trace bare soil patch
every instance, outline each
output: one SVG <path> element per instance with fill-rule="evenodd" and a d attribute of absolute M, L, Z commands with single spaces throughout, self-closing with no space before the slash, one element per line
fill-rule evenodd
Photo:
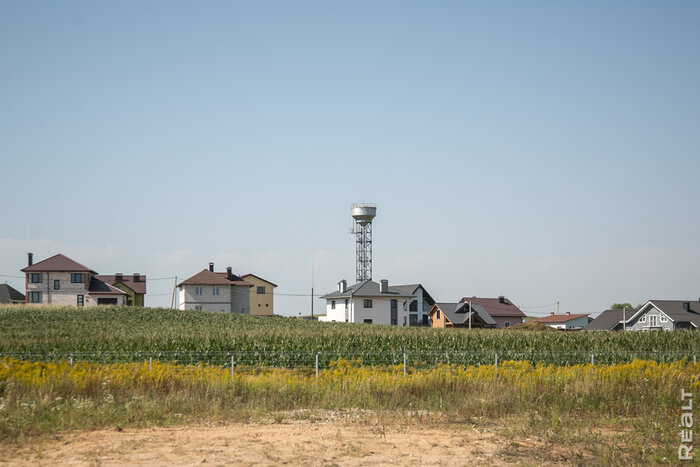
<path fill-rule="evenodd" d="M 347 465 L 504 465 L 509 464 L 544 465 L 572 462 L 566 453 L 553 450 L 538 436 L 516 435 L 505 427 L 491 423 L 464 424 L 406 423 L 396 419 L 388 421 L 379 418 L 330 416 L 322 418 L 281 419 L 250 423 L 234 423 L 223 425 L 111 429 L 63 433 L 13 444 L 0 444 L 0 465 L 41 465 L 102 466 L 135 465 L 163 466 L 204 464 L 209 465 Z"/>

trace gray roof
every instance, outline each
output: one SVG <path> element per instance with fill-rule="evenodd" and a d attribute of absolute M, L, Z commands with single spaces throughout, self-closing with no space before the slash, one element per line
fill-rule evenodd
<path fill-rule="evenodd" d="M 0 284 L 0 304 L 5 303 L 21 302 L 25 302 L 25 295 L 15 289 L 7 284 Z"/>
<path fill-rule="evenodd" d="M 693 324 L 696 328 L 700 328 L 700 301 L 667 300 L 650 300 L 650 302 L 675 322 L 688 322 Z M 689 307 L 688 311 L 685 310 L 684 303 L 688 303 Z"/>
<path fill-rule="evenodd" d="M 390 298 L 394 297 L 396 298 L 411 297 L 420 286 L 419 284 L 392 286 L 388 286 L 388 292 L 380 293 L 380 284 L 371 280 L 367 280 L 348 287 L 345 292 L 335 291 L 319 297 L 325 299 L 340 299 L 354 297 L 359 297 L 376 298 L 383 297 Z"/>
<path fill-rule="evenodd" d="M 469 312 L 469 304 L 461 302 L 459 303 L 435 303 L 439 308 L 448 318 L 453 324 L 463 324 L 468 323 L 470 313 Z M 478 318 L 486 324 L 489 325 L 496 325 L 495 321 L 486 311 L 481 305 L 476 304 L 472 304 L 472 319 Z"/>
<path fill-rule="evenodd" d="M 588 325 L 584 327 L 584 330 L 612 330 L 623 320 L 623 310 L 619 309 L 611 309 L 603 312 L 597 317 L 591 321 Z M 627 310 L 625 318 L 629 319 L 637 310 Z"/>

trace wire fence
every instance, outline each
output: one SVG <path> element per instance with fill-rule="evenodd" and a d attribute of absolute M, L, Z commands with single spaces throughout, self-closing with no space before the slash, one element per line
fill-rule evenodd
<path fill-rule="evenodd" d="M 44 362 L 59 361 L 105 363 L 122 363 L 144 361 L 156 361 L 187 365 L 205 364 L 228 367 L 237 365 L 288 368 L 311 368 L 322 369 L 329 368 L 334 361 L 349 360 L 363 366 L 386 365 L 425 369 L 444 364 L 463 366 L 497 365 L 506 361 L 528 361 L 535 364 L 572 365 L 592 363 L 601 364 L 629 363 L 637 359 L 664 362 L 683 361 L 697 363 L 697 352 L 693 351 L 562 351 L 516 350 L 442 351 L 410 351 L 397 350 L 378 353 L 374 351 L 338 352 L 326 351 L 142 351 L 42 352 L 1 352 L 0 358 L 7 357 L 27 361 L 39 361 Z"/>

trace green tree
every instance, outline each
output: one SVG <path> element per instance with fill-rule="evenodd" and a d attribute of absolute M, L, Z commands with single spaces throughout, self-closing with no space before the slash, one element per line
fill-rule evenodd
<path fill-rule="evenodd" d="M 611 305 L 610 309 L 614 310 L 619 309 L 627 308 L 628 309 L 633 309 L 632 305 L 629 303 L 615 303 Z"/>

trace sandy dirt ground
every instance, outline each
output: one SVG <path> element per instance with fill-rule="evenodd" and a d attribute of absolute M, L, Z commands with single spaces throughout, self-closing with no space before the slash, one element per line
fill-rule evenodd
<path fill-rule="evenodd" d="M 358 422 L 346 419 L 324 420 L 297 419 L 254 423 L 234 423 L 226 425 L 112 429 L 63 433 L 13 444 L 0 445 L 0 465 L 52 465 L 91 466 L 141 465 L 156 466 L 191 465 L 303 465 L 497 465 L 514 464 L 541 465 L 566 463 L 567 458 L 544 449 L 541 440 L 522 437 L 518 439 L 500 434 L 501 430 L 472 426 L 452 425 L 385 423 L 380 420 Z"/>

